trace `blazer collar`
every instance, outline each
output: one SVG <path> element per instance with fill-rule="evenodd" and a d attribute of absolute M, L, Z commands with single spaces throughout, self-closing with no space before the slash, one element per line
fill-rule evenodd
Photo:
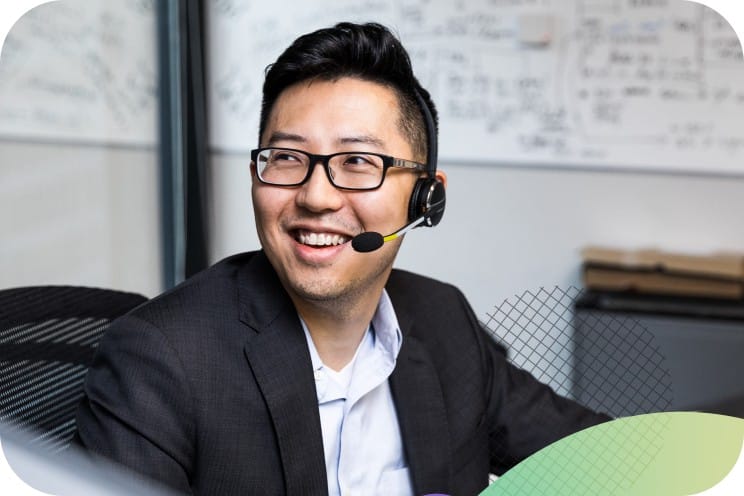
<path fill-rule="evenodd" d="M 452 466 L 450 440 L 444 399 L 440 384 L 438 371 L 428 351 L 422 342 L 416 338 L 413 332 L 415 328 L 413 315 L 407 311 L 410 305 L 402 305 L 399 290 L 393 283 L 387 286 L 403 336 L 403 343 L 397 360 L 396 367 L 390 378 L 390 384 L 395 403 L 407 458 L 416 494 L 444 493 L 449 495 L 451 488 L 450 470 Z"/>
<path fill-rule="evenodd" d="M 288 295 L 284 289 L 277 275 L 263 251 L 259 251 L 254 253 L 247 263 L 240 268 L 238 274 L 238 291 L 239 317 L 241 321 L 259 333 L 272 326 L 273 322 L 283 314 L 290 312 L 296 315 L 294 307 Z"/>
<path fill-rule="evenodd" d="M 321 428 L 313 372 L 306 340 L 296 311 L 264 253 L 259 251 L 241 270 L 239 277 L 239 301 L 241 321 L 252 328 L 244 348 L 244 352 L 267 405 L 274 427 L 283 468 L 287 494 L 328 494 Z"/>

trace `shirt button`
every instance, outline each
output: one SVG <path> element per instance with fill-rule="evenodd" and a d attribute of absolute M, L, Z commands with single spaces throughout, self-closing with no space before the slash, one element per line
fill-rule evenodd
<path fill-rule="evenodd" d="M 320 381 L 322 377 L 321 371 L 319 370 L 315 370 L 314 373 L 314 378 L 316 381 Z"/>

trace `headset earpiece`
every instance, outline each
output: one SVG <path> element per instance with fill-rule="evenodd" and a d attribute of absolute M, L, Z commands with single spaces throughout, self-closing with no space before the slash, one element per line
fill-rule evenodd
<path fill-rule="evenodd" d="M 433 227 L 439 223 L 443 215 L 446 202 L 445 188 L 442 182 L 435 178 L 427 178 L 419 178 L 415 184 L 409 203 L 408 216 L 408 221 L 412 222 L 420 216 L 425 216 L 425 221 L 422 225 Z"/>

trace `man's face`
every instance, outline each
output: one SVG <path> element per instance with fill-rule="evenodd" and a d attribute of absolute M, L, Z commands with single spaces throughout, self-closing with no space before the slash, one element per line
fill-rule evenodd
<path fill-rule="evenodd" d="M 363 295 L 376 300 L 387 279 L 401 240 L 393 240 L 372 253 L 356 253 L 349 240 L 361 232 L 374 231 L 387 235 L 407 223 L 407 204 L 417 176 L 410 171 L 390 168 L 380 189 L 370 191 L 342 191 L 331 184 L 321 164 L 314 164 L 310 179 L 298 187 L 278 187 L 259 183 L 252 164 L 253 183 L 252 193 L 257 229 L 261 244 L 287 290 L 295 301 L 327 301 Z M 332 82 L 302 82 L 288 88 L 279 96 L 269 116 L 261 145 L 299 149 L 318 155 L 345 151 L 375 152 L 414 161 L 411 146 L 399 128 L 400 112 L 395 92 L 379 84 L 348 77 Z"/>

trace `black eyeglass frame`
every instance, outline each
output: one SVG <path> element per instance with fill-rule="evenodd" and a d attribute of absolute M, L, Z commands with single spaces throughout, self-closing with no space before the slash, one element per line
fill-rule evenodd
<path fill-rule="evenodd" d="M 373 152 L 351 151 L 346 151 L 325 155 L 317 154 L 313 154 L 303 150 L 280 147 L 263 147 L 251 150 L 250 155 L 254 164 L 257 163 L 258 154 L 267 150 L 276 150 L 294 152 L 302 154 L 306 156 L 310 159 L 307 172 L 304 178 L 299 182 L 288 184 L 280 184 L 264 180 L 261 176 L 260 170 L 256 166 L 257 177 L 261 183 L 273 186 L 284 187 L 294 187 L 299 186 L 307 182 L 311 176 L 314 170 L 314 166 L 320 162 L 323 166 L 327 176 L 332 185 L 337 188 L 342 190 L 359 191 L 368 191 L 379 189 L 382 185 L 386 177 L 387 170 L 392 167 L 424 172 L 428 170 L 427 166 L 418 162 L 407 160 Z M 375 156 L 381 159 L 383 163 L 383 168 L 379 183 L 373 187 L 358 188 L 352 187 L 340 186 L 335 183 L 330 167 L 330 161 L 333 157 L 343 155 L 354 155 L 354 154 L 371 156 Z"/>

